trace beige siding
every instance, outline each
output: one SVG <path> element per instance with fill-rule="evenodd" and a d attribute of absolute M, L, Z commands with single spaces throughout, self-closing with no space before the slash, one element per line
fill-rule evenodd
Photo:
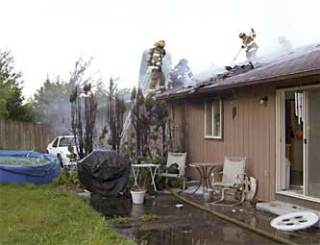
<path fill-rule="evenodd" d="M 182 103 L 174 103 L 173 110 L 178 132 L 181 127 L 182 122 L 181 113 L 182 107 L 186 106 L 186 129 L 187 133 L 186 137 L 189 162 L 205 161 L 206 162 L 223 162 L 224 156 L 245 156 L 248 161 L 249 174 L 258 179 L 258 192 L 257 197 L 264 201 L 272 199 L 275 188 L 275 103 L 275 91 L 267 88 L 256 89 L 240 90 L 235 99 L 227 98 L 223 100 L 223 140 L 204 139 L 204 110 L 203 105 L 205 100 L 211 100 L 208 98 L 193 102 L 189 101 Z M 268 96 L 268 101 L 266 106 L 259 103 L 260 96 Z M 237 115 L 233 120 L 232 116 L 232 108 L 237 107 Z"/>

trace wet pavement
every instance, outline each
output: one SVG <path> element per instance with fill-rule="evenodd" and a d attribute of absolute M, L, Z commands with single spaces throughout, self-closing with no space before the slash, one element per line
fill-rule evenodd
<path fill-rule="evenodd" d="M 253 232 L 226 221 L 186 204 L 180 209 L 175 206 L 181 202 L 171 195 L 158 195 L 156 198 L 148 197 L 144 205 L 132 205 L 130 199 L 122 198 L 113 199 L 96 196 L 91 197 L 91 205 L 98 211 L 102 213 L 107 217 L 127 217 L 124 221 L 115 225 L 119 232 L 140 244 L 145 245 L 199 245 L 222 244 L 278 244 L 274 241 L 268 239 Z M 144 219 L 147 214 L 158 218 L 151 220 Z"/>
<path fill-rule="evenodd" d="M 200 205 L 208 209 L 222 213 L 227 216 L 235 219 L 253 227 L 260 229 L 269 233 L 274 236 L 288 240 L 298 244 L 316 244 L 320 245 L 320 229 L 316 227 L 312 227 L 304 230 L 292 232 L 288 232 L 280 231 L 276 230 L 270 226 L 271 220 L 277 216 L 270 213 L 264 211 L 258 210 L 251 204 L 247 202 L 233 207 L 229 206 L 221 206 L 211 205 L 203 199 L 202 195 L 193 195 L 182 193 L 178 194 L 184 198 Z M 210 200 L 214 202 L 214 199 Z"/>

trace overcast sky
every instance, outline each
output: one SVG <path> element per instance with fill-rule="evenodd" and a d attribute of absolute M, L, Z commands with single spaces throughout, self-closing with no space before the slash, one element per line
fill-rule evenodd
<path fill-rule="evenodd" d="M 166 0 L 159 1 L 147 0 L 41 0 L 1 0 L 1 5 L 0 24 L 1 22 L 0 43 L 0 49 L 10 49 L 15 57 L 17 69 L 23 72 L 25 95 L 29 97 L 40 87 L 47 75 L 54 77 L 58 75 L 67 80 L 75 61 L 80 57 L 87 59 L 94 56 L 92 71 L 99 71 L 99 75 L 107 81 L 110 76 L 120 77 L 120 87 L 132 87 L 136 85 L 141 57 L 143 50 L 152 47 L 154 42 L 160 39 L 165 39 L 167 43 L 167 49 L 171 52 L 174 64 L 181 58 L 188 58 L 191 68 L 196 72 L 206 69 L 212 64 L 220 66 L 230 64 L 240 45 L 239 32 L 248 30 L 253 26 L 257 33 L 257 41 L 260 47 L 259 55 L 267 54 L 276 49 L 279 36 L 284 36 L 291 41 L 294 47 L 320 41 L 320 0 L 295 1 L 295 0 Z M 239 60 L 243 59 L 242 55 Z"/>

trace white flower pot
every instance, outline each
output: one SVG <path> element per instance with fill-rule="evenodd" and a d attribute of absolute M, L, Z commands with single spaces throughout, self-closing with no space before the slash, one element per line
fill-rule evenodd
<path fill-rule="evenodd" d="M 130 193 L 131 191 L 132 200 L 133 204 L 137 204 L 140 205 L 144 203 L 144 199 L 146 191 L 145 190 L 141 191 L 132 191 L 131 189 Z"/>

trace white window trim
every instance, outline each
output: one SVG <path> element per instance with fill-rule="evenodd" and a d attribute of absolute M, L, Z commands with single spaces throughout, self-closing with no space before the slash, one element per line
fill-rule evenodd
<path fill-rule="evenodd" d="M 222 108 L 222 101 L 221 99 L 217 100 L 219 101 L 220 119 L 220 134 L 219 136 L 209 135 L 206 134 L 207 125 L 206 124 L 207 115 L 206 115 L 208 103 L 209 104 L 211 105 L 211 114 L 212 118 L 211 122 L 212 124 L 211 126 L 212 130 L 212 134 L 214 134 L 214 113 L 213 108 L 212 101 L 205 102 L 204 105 L 204 138 L 207 139 L 217 139 L 221 140 L 222 138 L 223 133 L 222 132 L 222 119 L 223 115 Z"/>

